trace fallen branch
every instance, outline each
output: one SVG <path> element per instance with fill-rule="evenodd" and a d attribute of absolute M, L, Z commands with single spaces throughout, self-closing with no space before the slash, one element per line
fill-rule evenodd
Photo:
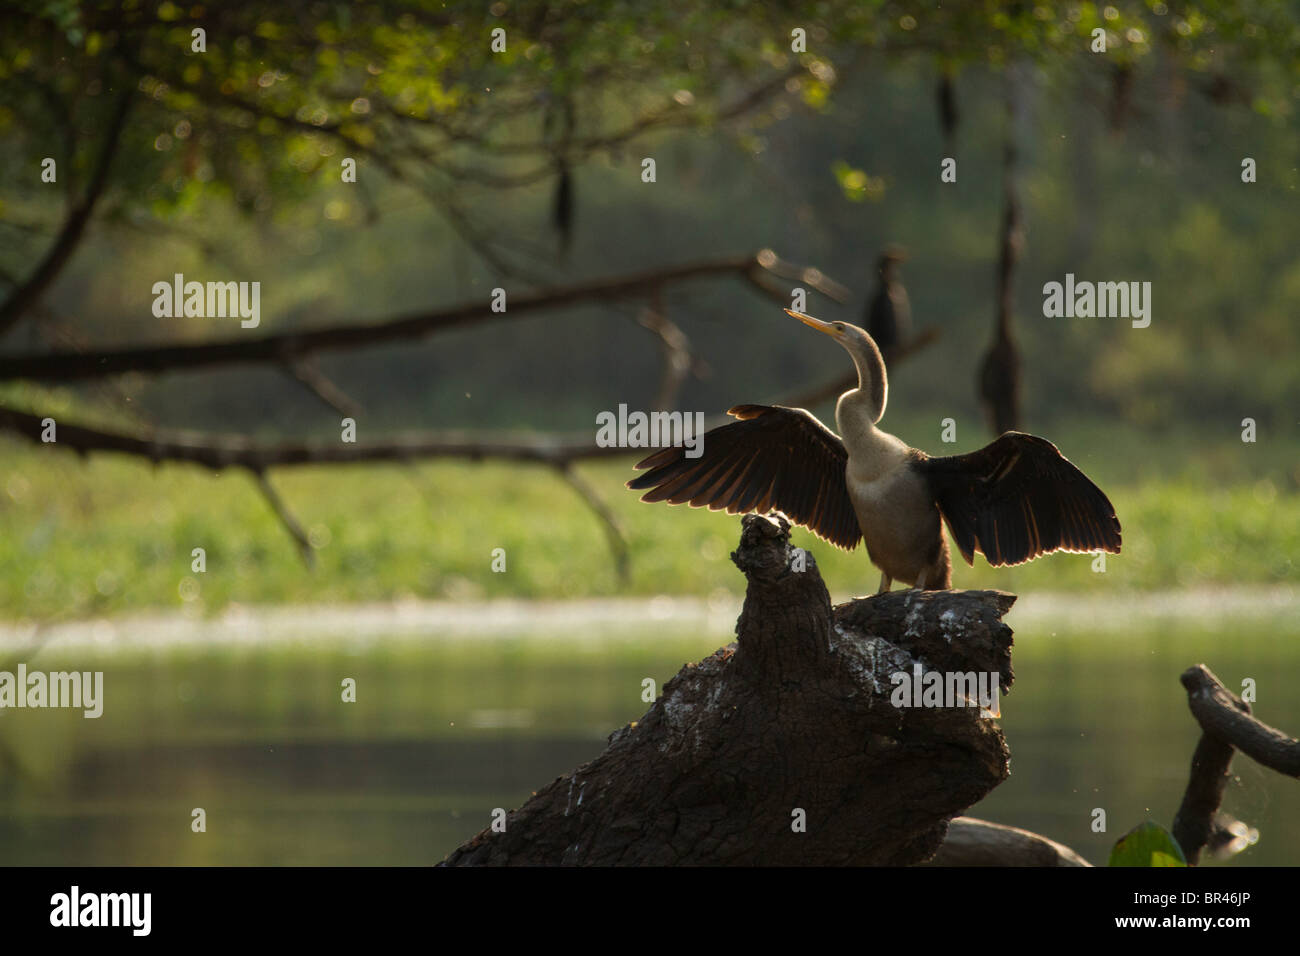
<path fill-rule="evenodd" d="M 932 866 L 969 867 L 1000 866 L 1057 867 L 1091 867 L 1090 863 L 1072 849 L 1043 836 L 1026 830 L 963 816 L 951 820 L 946 838 L 934 857 L 924 865 Z"/>
<path fill-rule="evenodd" d="M 1264 766 L 1289 776 L 1300 777 L 1300 742 L 1251 716 L 1249 706 L 1237 696 L 1226 689 L 1213 673 L 1202 664 L 1184 671 L 1180 679 L 1187 691 L 1190 710 L 1205 732 L 1234 747 Z"/>
<path fill-rule="evenodd" d="M 1240 750 L 1263 765 L 1290 776 L 1300 776 L 1300 742 L 1254 718 L 1248 703 L 1226 689 L 1213 673 L 1202 664 L 1184 671 L 1180 679 L 1187 691 L 1189 708 L 1203 730 L 1193 756 L 1187 787 L 1173 823 L 1172 832 L 1190 865 L 1196 865 L 1204 849 L 1221 854 L 1225 847 L 1239 849 L 1249 828 L 1221 813 L 1219 809 L 1226 786 L 1231 777 L 1230 766 L 1236 750 Z"/>

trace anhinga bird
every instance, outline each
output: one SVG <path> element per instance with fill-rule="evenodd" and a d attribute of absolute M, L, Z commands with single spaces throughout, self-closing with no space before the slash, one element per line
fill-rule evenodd
<path fill-rule="evenodd" d="M 880 256 L 877 267 L 879 281 L 874 295 L 868 304 L 866 312 L 866 327 L 888 364 L 898 350 L 911 336 L 910 306 L 907 294 L 897 274 L 897 265 L 905 260 L 905 256 L 896 249 L 887 249 Z"/>
<path fill-rule="evenodd" d="M 792 311 L 789 315 L 835 339 L 851 354 L 859 375 L 859 385 L 840 396 L 836 409 L 837 436 L 805 409 L 743 404 L 728 411 L 739 420 L 706 432 L 699 458 L 687 458 L 683 447 L 662 448 L 635 466 L 650 471 L 627 482 L 629 488 L 649 489 L 641 500 L 705 506 L 732 514 L 778 510 L 831 543 L 850 551 L 863 539 L 871 562 L 882 570 L 881 592 L 896 579 L 926 590 L 951 587 L 951 564 L 941 516 L 968 565 L 978 549 L 992 566 L 1015 565 L 1056 550 L 1119 553 L 1122 533 L 1114 509 L 1104 493 L 1045 439 L 1010 431 L 975 453 L 933 458 L 878 428 L 887 400 L 886 370 L 877 345 L 863 329 L 845 322 L 826 322 Z"/>

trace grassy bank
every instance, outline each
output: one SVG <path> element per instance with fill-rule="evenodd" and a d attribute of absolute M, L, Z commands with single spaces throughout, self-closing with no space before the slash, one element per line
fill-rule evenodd
<path fill-rule="evenodd" d="M 632 552 L 630 581 L 620 582 L 600 522 L 568 486 L 544 469 L 492 464 L 438 464 L 290 469 L 271 476 L 316 546 L 316 568 L 309 570 L 248 476 L 238 472 L 215 475 L 189 466 L 151 466 L 112 455 L 83 460 L 63 451 L 0 439 L 0 617 L 62 618 L 146 607 L 188 607 L 203 614 L 235 602 L 352 602 L 415 596 L 437 598 L 545 597 L 738 591 L 744 582 L 727 558 L 738 537 L 738 520 L 706 511 L 643 505 L 623 486 L 632 460 L 580 467 L 620 519 Z M 1071 591 L 1160 589 L 1291 582 L 1300 579 L 1300 501 L 1294 464 L 1282 450 L 1243 445 L 1228 431 L 1217 446 L 1187 435 L 1139 436 L 1079 428 L 1061 445 L 1106 488 L 1124 524 L 1124 553 L 1107 557 L 1105 574 L 1094 573 L 1091 556 L 1058 555 L 1015 569 L 990 570 L 978 556 L 975 568 L 957 567 L 955 586 Z M 812 551 L 835 597 L 875 590 L 878 578 L 861 550 L 847 555 L 799 530 L 796 541 Z M 191 571 L 194 548 L 206 549 L 206 572 Z M 495 548 L 505 549 L 505 573 L 491 570 Z"/>

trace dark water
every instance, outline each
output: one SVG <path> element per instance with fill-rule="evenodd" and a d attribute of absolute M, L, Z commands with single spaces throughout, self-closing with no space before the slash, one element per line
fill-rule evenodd
<path fill-rule="evenodd" d="M 412 638 L 112 648 L 46 649 L 26 659 L 6 649 L 4 667 L 97 669 L 105 671 L 105 715 L 94 721 L 68 711 L 0 710 L 0 859 L 7 864 L 228 864 L 428 865 L 489 824 L 493 807 L 515 808 L 543 784 L 601 752 L 608 732 L 643 715 L 642 679 L 668 680 L 681 666 L 727 642 L 725 629 L 700 638 L 698 628 L 667 624 L 637 635 L 605 622 L 608 633 L 576 643 L 551 635 Z M 1300 620 L 1273 607 L 1243 621 L 1241 615 L 1148 615 L 1131 622 L 1050 615 L 1055 633 L 1014 611 L 1016 684 L 1004 702 L 1002 722 L 1012 749 L 1012 777 L 971 813 L 1048 834 L 1100 863 L 1117 836 L 1148 818 L 1169 825 L 1182 793 L 1198 732 L 1177 677 L 1190 664 L 1205 662 L 1234 690 L 1248 677 L 1258 682 L 1257 716 L 1294 734 L 1300 730 Z M 1300 861 L 1300 786 L 1239 756 L 1224 808 L 1259 829 L 1261 841 L 1234 861 L 1275 866 Z M 206 833 L 191 832 L 192 809 L 206 811 Z M 356 703 L 341 701 L 343 678 L 356 680 Z M 1096 808 L 1105 810 L 1107 833 L 1092 831 Z"/>

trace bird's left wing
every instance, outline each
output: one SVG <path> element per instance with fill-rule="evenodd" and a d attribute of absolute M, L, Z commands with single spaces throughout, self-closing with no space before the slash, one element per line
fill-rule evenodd
<path fill-rule="evenodd" d="M 1057 550 L 1081 553 L 1100 551 L 1120 553 L 1122 532 L 1113 506 L 1104 493 L 1047 440 L 1020 432 L 1007 432 L 984 448 L 966 455 L 917 459 L 913 465 L 926 479 L 937 504 L 966 562 L 973 565 L 973 551 L 980 550 L 992 566 L 1015 565 Z"/>
<path fill-rule="evenodd" d="M 629 489 L 649 489 L 641 500 L 704 507 L 733 514 L 778 510 L 824 539 L 846 550 L 854 549 L 862 535 L 846 484 L 847 453 L 840 438 L 806 410 L 781 406 L 741 405 L 728 411 L 739 420 L 713 429 L 704 434 L 699 458 L 686 457 L 686 448 L 670 447 L 659 450 L 635 466 L 650 471 L 627 482 Z"/>

